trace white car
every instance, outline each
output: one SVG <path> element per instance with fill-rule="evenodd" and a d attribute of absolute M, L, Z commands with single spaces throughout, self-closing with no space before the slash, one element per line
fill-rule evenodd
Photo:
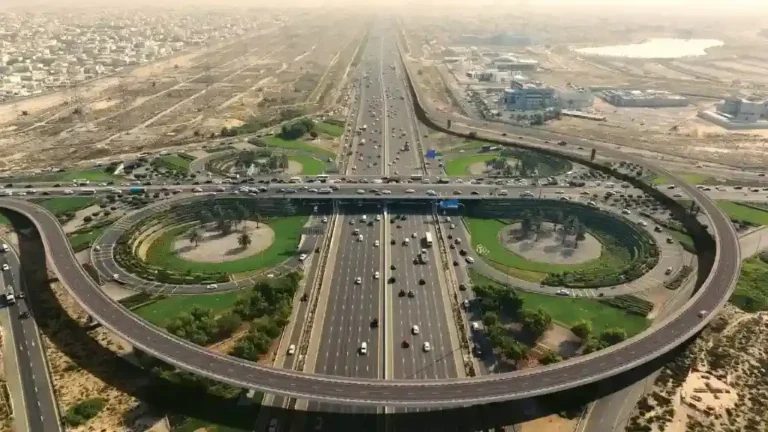
<path fill-rule="evenodd" d="M 417 233 L 413 232 L 411 237 L 413 238 L 417 238 Z"/>
<path fill-rule="evenodd" d="M 390 195 L 391 193 L 391 191 L 386 189 L 384 190 L 382 190 L 381 193 L 385 195 Z"/>
<path fill-rule="evenodd" d="M 210 291 L 218 289 L 216 284 L 210 284 L 206 286 L 206 289 Z"/>
<path fill-rule="evenodd" d="M 379 239 L 378 241 L 377 239 L 374 243 L 374 247 L 379 247 L 380 245 Z"/>
<path fill-rule="evenodd" d="M 359 351 L 361 355 L 367 355 L 367 342 L 362 342 L 360 345 Z"/>
<path fill-rule="evenodd" d="M 303 253 L 299 256 L 299 261 L 302 262 L 304 262 L 306 259 L 307 258 L 307 254 Z"/>
<path fill-rule="evenodd" d="M 287 355 L 293 355 L 295 354 L 296 346 L 293 344 L 291 344 L 288 349 L 287 351 Z"/>
<path fill-rule="evenodd" d="M 380 221 L 381 220 L 381 216 L 380 215 L 376 215 L 375 219 L 376 221 Z"/>
<path fill-rule="evenodd" d="M 470 264 L 474 263 L 474 259 L 471 257 L 466 257 L 465 261 L 469 264 Z"/>
<path fill-rule="evenodd" d="M 323 217 L 322 219 L 322 223 L 326 223 L 328 222 L 328 218 L 327 217 Z"/>
<path fill-rule="evenodd" d="M 366 192 L 362 189 L 359 189 L 355 192 L 358 194 L 363 194 Z"/>
<path fill-rule="evenodd" d="M 417 325 L 413 325 L 411 331 L 413 335 L 418 335 L 420 332 L 419 326 Z"/>
<path fill-rule="evenodd" d="M 355 284 L 359 284 L 358 285 L 362 283 L 362 278 L 360 277 L 356 277 L 355 282 Z"/>
<path fill-rule="evenodd" d="M 413 189 L 407 189 L 405 192 L 409 194 L 415 193 L 415 190 Z"/>
<path fill-rule="evenodd" d="M 430 352 L 431 350 L 431 346 L 429 342 L 424 342 L 422 346 L 423 351 L 426 352 Z"/>
<path fill-rule="evenodd" d="M 2 270 L 7 271 L 10 269 L 9 265 L 7 264 L 3 264 L 2 269 Z"/>
<path fill-rule="evenodd" d="M 557 291 L 556 294 L 560 296 L 569 296 L 571 295 L 570 292 L 564 289 L 561 289 Z"/>
<path fill-rule="evenodd" d="M 379 279 L 380 275 L 380 274 L 377 270 L 374 274 L 373 278 L 375 279 Z"/>
<path fill-rule="evenodd" d="M 202 192 L 202 189 L 200 188 L 194 188 L 192 191 L 196 193 L 198 193 Z"/>

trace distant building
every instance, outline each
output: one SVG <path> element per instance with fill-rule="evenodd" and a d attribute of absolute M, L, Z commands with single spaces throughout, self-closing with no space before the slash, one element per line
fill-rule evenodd
<path fill-rule="evenodd" d="M 743 122 L 747 123 L 756 122 L 762 119 L 768 118 L 768 101 L 764 100 L 760 100 L 738 99 L 735 98 L 731 99 L 726 99 L 722 105 L 718 109 L 719 114 L 724 114 L 732 122 Z"/>
<path fill-rule="evenodd" d="M 528 82 L 513 80 L 509 89 L 505 89 L 499 101 L 508 110 L 522 111 L 541 110 L 555 106 L 555 89 L 538 83 Z"/>
<path fill-rule="evenodd" d="M 672 94 L 666 91 L 646 90 L 607 90 L 602 93 L 602 98 L 607 102 L 615 106 L 620 107 L 683 107 L 689 105 L 688 99 L 682 96 Z"/>
<path fill-rule="evenodd" d="M 500 71 L 496 69 L 489 69 L 483 70 L 479 69 L 477 70 L 471 70 L 466 72 L 466 76 L 470 78 L 475 79 L 482 82 L 507 82 L 512 80 L 513 76 L 511 71 Z"/>
<path fill-rule="evenodd" d="M 594 102 L 594 95 L 589 89 L 567 89 L 565 90 L 559 90 L 555 93 L 557 98 L 556 105 L 566 110 L 580 110 L 591 107 Z"/>
<path fill-rule="evenodd" d="M 504 70 L 527 71 L 536 70 L 538 66 L 538 62 L 531 59 L 524 59 L 509 55 L 504 55 L 491 60 L 493 67 L 499 70 Z"/>

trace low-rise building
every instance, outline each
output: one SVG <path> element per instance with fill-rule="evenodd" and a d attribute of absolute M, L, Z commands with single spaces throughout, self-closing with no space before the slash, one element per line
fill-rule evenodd
<path fill-rule="evenodd" d="M 718 107 L 719 113 L 724 114 L 733 122 L 756 122 L 762 119 L 768 118 L 768 100 L 741 99 L 733 98 L 731 99 L 726 99 L 722 105 Z"/>
<path fill-rule="evenodd" d="M 537 82 L 525 82 L 517 80 L 512 80 L 510 88 L 504 90 L 500 99 L 500 104 L 504 105 L 507 110 L 523 111 L 540 110 L 555 106 L 555 89 Z"/>
<path fill-rule="evenodd" d="M 588 89 L 579 88 L 577 89 L 571 89 L 559 90 L 555 93 L 557 98 L 556 105 L 565 110 L 580 110 L 588 108 L 592 106 L 594 102 L 594 94 Z"/>
<path fill-rule="evenodd" d="M 686 106 L 690 103 L 687 98 L 664 91 L 650 90 L 606 90 L 600 96 L 607 102 L 618 107 L 650 107 L 654 108 L 661 107 L 682 107 Z"/>

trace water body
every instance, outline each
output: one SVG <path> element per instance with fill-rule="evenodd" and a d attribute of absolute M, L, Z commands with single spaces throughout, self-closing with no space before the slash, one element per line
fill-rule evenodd
<path fill-rule="evenodd" d="M 632 44 L 585 48 L 574 50 L 580 53 L 604 56 L 632 58 L 662 58 L 666 59 L 697 56 L 705 56 L 707 48 L 722 46 L 725 42 L 714 39 L 688 39 L 666 38 L 655 38 L 636 44 Z"/>

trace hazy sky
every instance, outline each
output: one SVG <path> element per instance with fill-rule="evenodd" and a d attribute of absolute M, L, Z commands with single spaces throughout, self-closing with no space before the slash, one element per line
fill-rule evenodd
<path fill-rule="evenodd" d="M 312 6 L 325 8 L 339 6 L 359 8 L 400 7 L 416 9 L 475 9 L 480 8 L 507 9 L 518 9 L 522 7 L 529 9 L 544 9 L 553 8 L 552 12 L 570 9 L 602 11 L 615 10 L 627 12 L 635 10 L 640 11 L 655 10 L 659 12 L 692 12 L 711 11 L 749 13 L 768 11 L 768 0 L 164 0 L 160 1 L 154 0 L 0 0 L 0 8 L 23 7 L 33 7 L 37 10 L 42 10 L 46 7 L 69 7 L 73 6 L 102 7 L 126 6 L 135 7 L 144 5 L 166 7 L 202 6 L 221 7 L 231 6 L 246 7 L 308 7 Z"/>

